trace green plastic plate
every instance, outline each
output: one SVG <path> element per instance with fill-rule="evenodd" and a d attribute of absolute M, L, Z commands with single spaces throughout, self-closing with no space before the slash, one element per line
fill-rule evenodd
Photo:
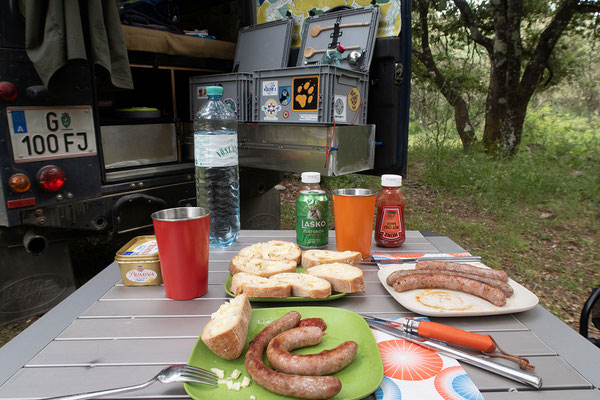
<path fill-rule="evenodd" d="M 230 376 L 235 369 L 242 371 L 242 375 L 237 380 L 241 381 L 244 375 L 250 377 L 244 366 L 244 359 L 248 344 L 265 326 L 292 310 L 298 311 L 303 318 L 322 318 L 327 325 L 326 334 L 321 344 L 294 351 L 303 354 L 316 353 L 326 349 L 331 349 L 348 340 L 352 340 L 358 343 L 358 349 L 356 357 L 350 365 L 333 375 L 340 379 L 342 383 L 342 390 L 332 399 L 360 399 L 375 391 L 383 380 L 383 366 L 380 352 L 375 339 L 369 327 L 362 317 L 355 313 L 346 309 L 314 306 L 316 307 L 273 308 L 253 309 L 245 347 L 241 356 L 234 360 L 225 360 L 211 352 L 199 338 L 187 363 L 206 369 L 217 368 L 224 370 L 226 378 Z M 192 383 L 184 383 L 185 390 L 194 400 L 207 399 L 249 399 L 252 394 L 257 400 L 274 399 L 281 399 L 282 396 L 272 393 L 253 382 L 247 387 L 239 391 L 229 390 L 224 384 L 216 387 Z"/>
<path fill-rule="evenodd" d="M 326 298 L 318 298 L 298 297 L 294 296 L 282 298 L 256 297 L 250 297 L 249 300 L 259 302 L 305 302 L 324 301 L 328 301 L 332 300 L 337 299 L 346 295 L 347 293 L 332 292 L 334 293 Z M 224 285 L 226 293 L 233 297 L 237 296 L 231 291 L 232 275 L 229 273 Z M 306 270 L 299 265 L 296 269 L 296 273 L 306 273 Z"/>

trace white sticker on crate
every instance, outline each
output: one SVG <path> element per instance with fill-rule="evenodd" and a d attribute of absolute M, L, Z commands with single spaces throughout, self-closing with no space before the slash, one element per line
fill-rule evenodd
<path fill-rule="evenodd" d="M 278 96 L 278 81 L 263 81 L 262 86 L 262 95 L 265 96 Z"/>
<path fill-rule="evenodd" d="M 302 121 L 313 121 L 317 122 L 318 120 L 318 115 L 316 114 L 299 114 L 299 120 Z"/>
<path fill-rule="evenodd" d="M 197 87 L 197 99 L 206 99 L 208 98 L 207 91 L 207 87 L 205 86 L 201 86 Z"/>
<path fill-rule="evenodd" d="M 334 117 L 335 121 L 340 122 L 346 122 L 346 114 L 347 96 L 335 95 L 334 100 Z"/>
<path fill-rule="evenodd" d="M 281 109 L 282 108 L 275 100 L 271 99 L 270 99 L 266 101 L 266 102 L 261 108 L 262 110 L 265 114 L 264 120 L 267 121 L 277 121 L 278 119 L 278 113 Z"/>

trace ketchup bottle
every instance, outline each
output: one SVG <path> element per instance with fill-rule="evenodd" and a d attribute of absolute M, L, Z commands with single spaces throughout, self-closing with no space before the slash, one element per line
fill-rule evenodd
<path fill-rule="evenodd" d="M 381 180 L 382 188 L 376 199 L 377 212 L 376 223 L 376 227 L 374 233 L 374 238 L 377 244 L 384 247 L 399 247 L 404 243 L 405 239 L 404 208 L 406 200 L 400 189 L 402 182 L 402 176 L 398 175 L 382 175 Z"/>

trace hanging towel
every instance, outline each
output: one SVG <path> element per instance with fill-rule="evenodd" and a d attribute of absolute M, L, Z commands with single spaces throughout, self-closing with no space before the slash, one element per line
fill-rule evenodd
<path fill-rule="evenodd" d="M 133 85 L 126 47 L 115 0 L 90 0 L 81 3 L 77 0 L 29 0 L 26 4 L 26 52 L 47 89 L 50 84 L 57 85 L 53 80 L 56 73 L 69 62 L 84 60 L 102 67 L 108 72 L 112 84 L 118 88 L 133 89 Z M 82 18 L 87 19 L 87 24 L 82 24 Z M 89 44 L 86 50 L 86 36 Z"/>

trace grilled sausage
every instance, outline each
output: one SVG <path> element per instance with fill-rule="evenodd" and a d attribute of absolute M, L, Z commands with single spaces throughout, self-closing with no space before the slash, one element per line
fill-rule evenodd
<path fill-rule="evenodd" d="M 334 396 L 340 392 L 342 385 L 338 378 L 331 376 L 303 376 L 280 373 L 268 368 L 263 362 L 263 352 L 270 341 L 279 334 L 296 326 L 301 318 L 299 313 L 292 311 L 274 321 L 262 330 L 250 343 L 245 358 L 245 368 L 257 384 L 270 391 L 281 395 L 309 399 L 326 399 Z"/>
<path fill-rule="evenodd" d="M 415 265 L 417 270 L 423 269 L 430 270 L 445 270 L 472 274 L 488 278 L 497 279 L 506 282 L 508 281 L 508 277 L 505 271 L 477 267 L 467 264 L 438 261 L 420 261 Z"/>
<path fill-rule="evenodd" d="M 267 348 L 267 357 L 272 367 L 278 371 L 292 374 L 305 375 L 328 375 L 336 372 L 344 368 L 353 361 L 358 347 L 357 343 L 352 341 L 346 341 L 333 349 L 327 350 L 314 354 L 300 354 L 290 353 L 291 350 L 303 347 L 315 345 L 321 342 L 323 337 L 323 332 L 319 327 L 313 326 L 290 329 L 278 335 L 271 340 Z"/>
<path fill-rule="evenodd" d="M 459 272 L 456 272 L 444 270 L 430 270 L 426 269 L 420 270 L 410 269 L 408 270 L 398 270 L 393 272 L 387 277 L 386 282 L 388 285 L 393 286 L 394 281 L 403 276 L 418 274 L 417 275 L 436 273 L 435 274 L 454 276 L 458 276 L 475 280 L 477 280 L 502 290 L 507 298 L 514 294 L 513 288 L 506 282 L 500 280 L 482 277 L 477 275 Z"/>
<path fill-rule="evenodd" d="M 311 326 L 315 326 L 319 327 L 323 331 L 327 330 L 327 326 L 326 324 L 322 318 L 306 318 L 308 319 L 304 319 L 299 322 L 298 327 Z"/>
<path fill-rule="evenodd" d="M 474 295 L 488 301 L 496 306 L 500 307 L 506 305 L 506 296 L 501 290 L 479 281 L 467 278 L 456 276 L 451 276 L 432 273 L 427 274 L 416 274 L 404 276 L 399 278 L 393 282 L 393 286 L 396 291 L 401 292 L 416 289 L 441 288 L 459 291 Z"/>

